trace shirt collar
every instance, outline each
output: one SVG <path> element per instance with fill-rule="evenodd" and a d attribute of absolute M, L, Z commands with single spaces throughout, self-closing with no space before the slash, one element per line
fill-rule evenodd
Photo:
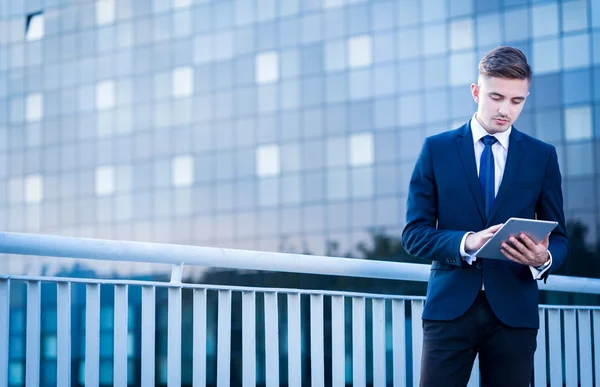
<path fill-rule="evenodd" d="M 489 134 L 481 125 L 476 118 L 476 112 L 471 119 L 471 129 L 473 137 L 474 144 L 481 140 L 484 136 L 489 135 Z M 504 149 L 508 150 L 509 140 L 510 135 L 512 130 L 512 125 L 508 130 L 491 135 L 495 137 Z"/>

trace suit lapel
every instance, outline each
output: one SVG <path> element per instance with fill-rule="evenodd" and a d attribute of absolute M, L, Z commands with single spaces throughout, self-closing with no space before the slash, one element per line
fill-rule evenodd
<path fill-rule="evenodd" d="M 493 219 L 494 216 L 498 209 L 517 174 L 523 153 L 523 149 L 522 138 L 519 132 L 513 127 L 509 140 L 509 147 L 504 172 L 500 186 L 490 213 L 489 219 Z"/>
<path fill-rule="evenodd" d="M 459 132 L 459 135 L 457 141 L 458 150 L 461 158 L 464 171 L 472 193 L 478 208 L 481 218 L 485 223 L 485 214 L 483 197 L 478 177 L 474 149 L 472 132 L 470 128 L 470 121 L 463 126 Z"/>

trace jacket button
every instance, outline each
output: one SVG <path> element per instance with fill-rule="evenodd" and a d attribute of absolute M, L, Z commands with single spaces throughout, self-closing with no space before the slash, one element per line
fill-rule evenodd
<path fill-rule="evenodd" d="M 482 267 L 481 263 L 479 262 L 476 263 L 476 268 L 479 269 L 483 268 Z"/>

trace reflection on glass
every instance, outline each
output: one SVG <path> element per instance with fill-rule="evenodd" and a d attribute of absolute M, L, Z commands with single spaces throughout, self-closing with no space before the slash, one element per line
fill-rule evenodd
<path fill-rule="evenodd" d="M 193 156 L 189 155 L 175 156 L 172 161 L 172 171 L 171 173 L 173 186 L 179 187 L 186 186 L 191 186 L 194 181 L 194 161 Z"/>
<path fill-rule="evenodd" d="M 184 67 L 180 67 L 173 70 L 172 81 L 172 95 L 175 97 L 181 97 L 190 96 L 193 94 L 194 78 L 193 68 L 189 66 Z"/>
<path fill-rule="evenodd" d="M 369 66 L 372 64 L 372 40 L 371 36 L 367 35 L 361 35 L 363 36 L 358 36 L 348 39 L 348 57 L 349 67 L 353 68 L 357 68 Z"/>
<path fill-rule="evenodd" d="M 95 177 L 95 191 L 97 196 L 103 196 L 112 195 L 115 191 L 115 177 L 114 168 L 111 166 L 100 166 L 96 168 Z"/>
<path fill-rule="evenodd" d="M 364 133 L 354 134 L 350 136 L 350 156 L 349 161 L 350 165 L 354 167 L 359 166 L 364 166 L 373 164 L 374 157 L 373 146 L 373 136 L 371 132 Z"/>
<path fill-rule="evenodd" d="M 27 19 L 26 36 L 26 41 L 34 41 L 39 40 L 44 37 L 45 31 L 45 21 L 43 13 L 40 12 L 38 13 L 28 15 Z"/>
<path fill-rule="evenodd" d="M 115 0 L 96 0 L 96 25 L 105 25 L 113 23 L 115 20 Z"/>
<path fill-rule="evenodd" d="M 590 139 L 592 135 L 591 110 L 591 106 L 581 106 L 577 107 L 565 108 L 565 138 L 572 141 L 577 140 Z"/>
<path fill-rule="evenodd" d="M 27 95 L 26 106 L 26 121 L 31 122 L 35 121 L 39 121 L 42 117 L 44 108 L 43 103 L 43 95 L 40 93 L 35 93 Z"/>
<path fill-rule="evenodd" d="M 256 83 L 260 84 L 264 84 L 271 83 L 278 81 L 279 77 L 279 54 L 276 52 L 262 52 L 264 53 L 257 54 L 255 58 L 255 77 Z"/>
<path fill-rule="evenodd" d="M 113 108 L 115 104 L 115 87 L 114 82 L 110 80 L 102 81 L 96 84 L 96 106 L 97 110 L 104 110 Z"/>
<path fill-rule="evenodd" d="M 280 171 L 280 157 L 279 146 L 274 144 L 267 145 L 262 145 L 257 147 L 256 152 L 256 158 L 257 162 L 256 167 L 256 172 L 257 176 L 262 177 L 275 176 L 279 175 Z"/>
<path fill-rule="evenodd" d="M 29 204 L 38 203 L 42 202 L 43 196 L 43 183 L 41 175 L 30 175 L 25 177 L 25 202 Z"/>
<path fill-rule="evenodd" d="M 461 19 L 453 21 L 450 26 L 450 49 L 454 51 L 457 50 L 468 49 L 473 48 L 474 44 L 473 21 L 470 17 L 466 19 Z"/>

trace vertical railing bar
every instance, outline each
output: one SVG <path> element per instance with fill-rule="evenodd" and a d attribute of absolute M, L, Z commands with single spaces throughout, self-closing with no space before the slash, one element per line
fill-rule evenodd
<path fill-rule="evenodd" d="M 30 281 L 27 284 L 27 316 L 26 353 L 26 387 L 38 387 L 40 384 L 39 373 L 40 375 L 40 348 L 41 300 L 41 287 L 40 282 Z"/>
<path fill-rule="evenodd" d="M 372 315 L 373 351 L 373 387 L 384 387 L 387 385 L 386 370 L 386 335 L 385 312 L 385 300 L 381 299 L 372 299 Z"/>
<path fill-rule="evenodd" d="M 278 316 L 277 293 L 273 293 L 269 292 L 264 294 L 265 331 L 265 349 L 266 382 L 266 387 L 279 387 L 279 342 L 278 338 L 279 334 L 278 323 Z"/>
<path fill-rule="evenodd" d="M 193 297 L 193 387 L 206 387 L 206 369 L 207 323 L 207 319 L 206 315 L 207 309 L 206 305 L 207 301 L 207 291 L 204 289 L 195 289 Z"/>
<path fill-rule="evenodd" d="M 155 286 L 142 286 L 142 319 L 143 323 L 141 327 L 141 352 L 143 355 L 141 358 L 142 369 L 141 376 L 141 383 L 142 387 L 155 387 L 155 366 L 156 362 L 155 355 L 155 329 L 156 305 Z"/>
<path fill-rule="evenodd" d="M 301 341 L 301 313 L 300 294 L 288 294 L 287 298 L 288 318 L 288 383 L 289 387 L 302 387 L 302 376 Z"/>
<path fill-rule="evenodd" d="M 254 387 L 256 383 L 256 296 L 255 292 L 246 291 L 242 293 L 242 317 L 243 321 L 242 326 L 242 371 L 243 387 Z"/>
<path fill-rule="evenodd" d="M 577 333 L 576 331 L 577 327 L 575 310 L 564 310 L 564 328 L 564 335 L 565 349 L 564 353 L 565 357 L 565 375 L 566 385 L 570 386 L 574 386 L 578 384 L 578 375 L 577 352 Z"/>
<path fill-rule="evenodd" d="M 86 284 L 86 325 L 85 329 L 86 333 L 85 358 L 85 387 L 99 387 L 99 366 L 100 344 L 100 284 Z"/>
<path fill-rule="evenodd" d="M 600 310 L 594 310 L 592 313 L 592 320 L 594 335 L 594 343 L 593 347 L 594 355 L 594 373 L 595 381 L 594 379 L 595 386 L 600 386 L 600 325 Z"/>
<path fill-rule="evenodd" d="M 590 310 L 580 309 L 578 311 L 579 337 L 580 379 L 580 386 L 589 386 L 593 385 L 593 367 L 592 362 L 593 356 L 591 340 L 592 334 L 590 319 L 591 319 Z"/>
<path fill-rule="evenodd" d="M 127 387 L 128 381 L 127 375 L 128 369 L 128 285 L 118 284 L 114 286 L 114 339 L 113 380 L 114 386 L 121 387 Z"/>
<path fill-rule="evenodd" d="M 546 326 L 546 308 L 539 308 L 539 324 L 540 324 L 537 336 L 537 348 L 534 357 L 534 384 L 536 387 L 541 386 L 547 386 L 547 346 L 546 341 L 547 337 Z"/>
<path fill-rule="evenodd" d="M 58 344 L 57 351 L 57 386 L 71 386 L 71 284 L 68 282 L 62 282 L 57 284 L 57 340 Z"/>
<path fill-rule="evenodd" d="M 10 316 L 9 318 L 10 310 L 10 279 L 0 279 L 0 387 L 8 387 L 8 362 L 9 354 L 8 350 L 9 342 L 9 336 Z"/>
<path fill-rule="evenodd" d="M 312 387 L 325 387 L 324 370 L 324 329 L 323 306 L 323 295 L 315 294 L 311 294 L 310 297 L 311 343 L 311 375 Z"/>
<path fill-rule="evenodd" d="M 331 296 L 332 336 L 332 387 L 343 387 L 346 385 L 345 376 L 345 314 L 344 296 Z"/>
<path fill-rule="evenodd" d="M 168 290 L 168 350 L 167 358 L 168 368 L 168 387 L 181 387 L 181 351 L 182 345 L 181 341 L 182 291 L 181 287 L 170 287 Z"/>
<path fill-rule="evenodd" d="M 413 356 L 412 360 L 413 368 L 413 386 L 418 386 L 420 383 L 420 373 L 422 349 L 423 337 L 423 333 L 421 321 L 423 309 L 423 301 L 413 299 L 412 304 L 411 324 L 412 328 L 412 352 Z"/>
<path fill-rule="evenodd" d="M 548 310 L 548 327 L 549 337 L 550 383 L 552 385 L 562 385 L 563 381 L 563 373 L 562 354 L 561 331 L 560 310 Z"/>
<path fill-rule="evenodd" d="M 231 347 L 231 290 L 222 290 L 218 292 L 218 339 L 217 344 L 218 348 L 217 359 L 217 387 L 230 387 Z"/>
<path fill-rule="evenodd" d="M 393 345 L 393 387 L 406 387 L 406 353 L 405 314 L 405 300 L 392 300 L 392 323 Z"/>
<path fill-rule="evenodd" d="M 366 351 L 365 302 L 365 297 L 353 297 L 352 302 L 352 314 L 353 318 L 352 331 L 353 343 L 352 341 L 353 363 L 353 386 L 366 386 Z"/>

